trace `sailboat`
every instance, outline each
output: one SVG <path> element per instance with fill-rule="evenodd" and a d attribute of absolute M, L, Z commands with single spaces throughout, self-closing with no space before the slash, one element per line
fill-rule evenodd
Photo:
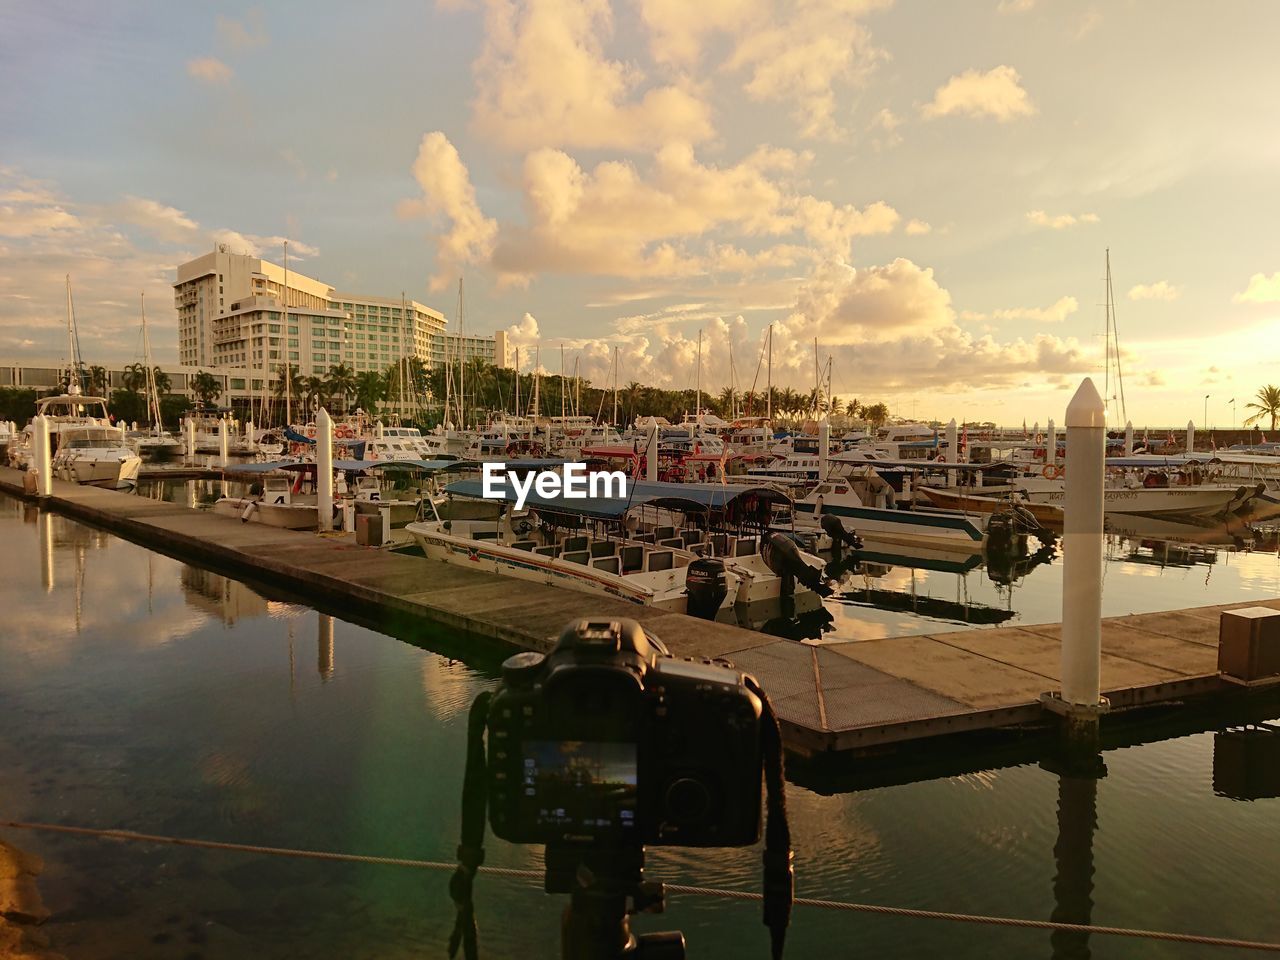
<path fill-rule="evenodd" d="M 140 305 L 144 361 L 146 376 L 147 418 L 150 422 L 148 429 L 138 432 L 130 437 L 133 447 L 140 455 L 161 456 L 177 451 L 182 445 L 181 441 L 163 429 L 163 425 L 155 373 L 150 350 L 149 335 L 145 311 L 145 293 L 141 293 Z"/>

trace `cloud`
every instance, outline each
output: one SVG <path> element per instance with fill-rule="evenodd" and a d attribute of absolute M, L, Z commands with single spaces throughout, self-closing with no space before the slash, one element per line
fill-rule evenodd
<path fill-rule="evenodd" d="M 220 85 L 229 82 L 233 75 L 233 71 L 226 63 L 212 56 L 190 59 L 186 65 L 188 75 L 202 82 L 212 85 Z"/>
<path fill-rule="evenodd" d="M 977 117 L 991 117 L 1002 123 L 1036 113 L 1036 108 L 1020 84 L 1020 77 L 1016 69 L 1002 64 L 984 73 L 974 68 L 951 78 L 936 90 L 933 101 L 923 106 L 920 113 L 927 119 L 957 114 Z"/>
<path fill-rule="evenodd" d="M 216 19 L 217 34 L 224 45 L 234 50 L 242 50 L 265 46 L 268 41 L 262 11 L 256 8 L 247 11 L 244 21 L 218 15 Z"/>
<path fill-rule="evenodd" d="M 449 229 L 437 239 L 437 268 L 440 272 L 430 281 L 433 290 L 441 289 L 448 283 L 450 271 L 463 265 L 486 262 L 491 255 L 498 229 L 496 221 L 485 216 L 479 207 L 469 173 L 454 146 L 443 133 L 436 131 L 423 136 L 411 171 L 422 192 L 421 198 L 402 201 L 398 209 L 401 217 L 421 216 L 449 222 Z"/>
<path fill-rule="evenodd" d="M 820 265 L 800 292 L 794 312 L 786 321 L 789 330 L 800 339 L 809 340 L 816 337 L 829 344 L 849 344 L 900 339 L 911 334 L 925 334 L 953 325 L 955 317 L 949 293 L 938 285 L 931 269 L 918 267 L 913 261 L 900 258 L 885 266 L 855 268 L 840 260 L 829 260 Z"/>
<path fill-rule="evenodd" d="M 1075 297 L 1064 296 L 1048 307 L 1042 308 L 1015 308 L 997 309 L 991 313 L 991 319 L 999 321 L 1028 320 L 1040 323 L 1055 323 L 1062 322 L 1078 310 L 1078 302 Z M 963 319 L 978 319 L 982 315 L 966 314 Z"/>
<path fill-rule="evenodd" d="M 1026 215 L 1028 222 L 1035 226 L 1059 230 L 1068 228 L 1078 224 L 1097 223 L 1100 218 L 1094 213 L 1084 213 L 1079 215 L 1063 214 L 1051 216 L 1042 210 L 1031 210 Z"/>
<path fill-rule="evenodd" d="M 215 243 L 225 243 L 232 252 L 282 262 L 283 258 L 283 244 L 287 238 L 277 235 L 265 236 L 243 233 L 228 229 L 219 229 L 212 232 L 210 236 Z M 290 260 L 320 256 L 319 248 L 288 237 Z"/>
<path fill-rule="evenodd" d="M 1000 0 L 997 6 L 997 13 L 1004 14 L 1011 14 L 1024 13 L 1029 11 L 1035 6 L 1036 0 Z"/>
<path fill-rule="evenodd" d="M 862 83 L 886 55 L 872 44 L 869 32 L 858 18 L 889 3 L 885 0 L 812 0 L 799 4 L 777 0 L 712 0 L 692 4 L 684 0 L 642 0 L 640 14 L 650 31 L 650 51 L 656 62 L 684 69 L 693 68 L 711 37 L 725 34 L 731 41 L 730 53 L 718 68 L 723 72 L 747 74 L 743 91 L 755 101 L 791 103 L 803 137 L 836 137 L 842 132 L 835 114 L 840 89 Z"/>
<path fill-rule="evenodd" d="M 1268 277 L 1261 273 L 1257 273 L 1252 276 L 1246 289 L 1233 296 L 1233 302 L 1240 303 L 1261 303 L 1280 302 L 1280 270 Z"/>
<path fill-rule="evenodd" d="M 511 150 L 547 147 L 641 150 L 672 140 L 699 142 L 713 135 L 709 107 L 691 89 L 677 85 L 643 87 L 645 77 L 636 67 L 606 58 L 603 46 L 612 33 L 612 15 L 607 0 L 486 0 L 485 44 L 473 67 L 478 92 L 473 104 L 473 127 L 481 136 Z"/>
<path fill-rule="evenodd" d="M 150 199 L 129 195 L 119 204 L 112 208 L 112 212 L 120 219 L 140 227 L 157 238 L 178 242 L 189 241 L 199 229 L 199 225 L 181 210 Z"/>
<path fill-rule="evenodd" d="M 1128 298 L 1132 300 L 1149 300 L 1172 301 L 1177 299 L 1180 295 L 1180 289 L 1164 280 L 1160 280 L 1152 284 L 1139 284 L 1132 287 L 1128 292 Z"/>
<path fill-rule="evenodd" d="M 906 225 L 904 231 L 908 236 L 916 236 L 929 234 L 933 228 L 929 223 L 916 219 L 912 219 Z"/>
<path fill-rule="evenodd" d="M 872 120 L 868 127 L 875 134 L 872 141 L 875 149 L 880 150 L 891 148 L 898 145 L 902 142 L 902 136 L 897 131 L 904 121 L 887 107 L 881 109 Z"/>
<path fill-rule="evenodd" d="M 806 165 L 808 155 L 762 146 L 737 164 L 720 167 L 701 163 L 688 143 L 671 143 L 660 148 L 644 172 L 631 163 L 606 160 L 587 172 L 567 153 L 548 148 L 526 156 L 523 179 L 527 224 L 503 226 L 491 262 L 509 281 L 545 272 L 641 277 L 685 277 L 714 272 L 748 273 L 769 267 L 789 267 L 801 260 L 828 255 L 846 256 L 855 237 L 892 232 L 901 216 L 880 200 L 863 207 L 836 203 L 793 191 L 788 178 Z M 708 235 L 730 228 L 750 247 L 715 241 Z"/>
<path fill-rule="evenodd" d="M 1144 386 L 1152 386 L 1150 387 L 1162 386 L 1166 384 L 1166 380 L 1162 372 L 1156 370 L 1146 372 L 1141 381 Z"/>

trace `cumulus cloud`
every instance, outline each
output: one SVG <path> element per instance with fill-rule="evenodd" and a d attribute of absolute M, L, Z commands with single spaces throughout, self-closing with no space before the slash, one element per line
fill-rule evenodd
<path fill-rule="evenodd" d="M 1036 0 L 1000 0 L 997 6 L 997 12 L 1001 14 L 1009 14 L 1024 13 L 1030 10 L 1035 6 Z"/>
<path fill-rule="evenodd" d="M 207 56 L 189 60 L 186 65 L 188 75 L 202 82 L 212 85 L 226 84 L 232 77 L 234 72 L 227 64 L 215 57 Z"/>
<path fill-rule="evenodd" d="M 898 145 L 902 142 L 902 136 L 897 131 L 904 121 L 890 109 L 886 107 L 881 109 L 873 118 L 868 128 L 873 134 L 872 142 L 875 149 L 880 150 L 891 148 Z"/>
<path fill-rule="evenodd" d="M 713 0 L 691 4 L 682 0 L 641 0 L 641 15 L 649 29 L 651 53 L 656 61 L 685 69 L 692 68 L 713 36 L 724 35 L 730 39 L 730 52 L 719 69 L 745 75 L 744 91 L 753 100 L 792 104 L 803 137 L 830 137 L 842 133 L 835 113 L 839 90 L 862 82 L 886 55 L 872 44 L 870 34 L 859 18 L 869 11 L 889 5 L 887 0 L 812 0 L 799 4 L 775 0 Z"/>
<path fill-rule="evenodd" d="M 921 268 L 911 261 L 900 258 L 887 265 L 864 268 L 856 268 L 840 260 L 830 260 L 820 264 L 801 291 L 794 311 L 787 321 L 788 330 L 806 341 L 814 337 L 831 344 L 848 344 L 892 340 L 915 334 L 926 334 L 954 324 L 955 317 L 949 293 L 937 283 L 930 268 Z"/>
<path fill-rule="evenodd" d="M 1128 298 L 1132 300 L 1148 300 L 1171 301 L 1176 300 L 1180 295 L 1180 289 L 1164 280 L 1161 280 L 1151 284 L 1139 284 L 1132 287 L 1128 292 Z"/>
<path fill-rule="evenodd" d="M 1280 302 L 1280 270 L 1268 277 L 1262 273 L 1257 273 L 1252 276 L 1245 290 L 1233 295 L 1233 302 L 1240 303 L 1261 303 Z"/>
<path fill-rule="evenodd" d="M 179 242 L 190 240 L 200 226 L 184 212 L 176 208 L 151 199 L 129 195 L 111 210 L 121 219 L 138 227 L 161 239 Z"/>
<path fill-rule="evenodd" d="M 400 202 L 399 211 L 403 217 L 421 216 L 448 222 L 450 228 L 437 239 L 437 267 L 440 272 L 430 280 L 432 289 L 442 289 L 449 281 L 449 271 L 464 265 L 487 261 L 492 252 L 498 228 L 496 221 L 485 216 L 479 207 L 469 172 L 453 145 L 443 133 L 436 131 L 424 135 L 411 171 L 422 192 L 421 198 Z"/>
<path fill-rule="evenodd" d="M 547 146 L 634 150 L 677 139 L 696 143 L 713 135 L 709 108 L 692 90 L 680 85 L 644 86 L 645 78 L 637 67 L 607 58 L 603 48 L 612 32 L 612 14 L 607 0 L 486 0 L 484 48 L 473 66 L 478 90 L 473 105 L 473 124 L 478 134 L 505 147 L 524 150 Z"/>
<path fill-rule="evenodd" d="M 526 156 L 523 179 L 527 225 L 503 227 L 491 263 L 510 279 L 545 271 L 635 277 L 684 277 L 718 271 L 747 273 L 766 267 L 788 267 L 806 257 L 847 254 L 853 238 L 893 231 L 901 215 L 879 200 L 861 208 L 850 204 L 840 205 L 794 191 L 786 178 L 804 167 L 808 156 L 787 150 L 760 148 L 737 164 L 721 167 L 700 163 L 689 144 L 673 143 L 660 148 L 646 172 L 627 162 L 606 161 L 587 172 L 567 153 L 547 148 Z M 753 244 L 753 249 L 706 239 L 707 235 L 728 227 Z"/>
<path fill-rule="evenodd" d="M 910 236 L 916 236 L 928 234 L 933 230 L 932 225 L 926 222 L 916 219 L 912 219 L 905 225 L 904 232 Z"/>
<path fill-rule="evenodd" d="M 1035 226 L 1058 230 L 1065 229 L 1080 224 L 1090 224 L 1099 222 L 1099 217 L 1094 213 L 1048 215 L 1044 210 L 1037 209 L 1027 212 L 1026 217 L 1028 222 Z"/>
<path fill-rule="evenodd" d="M 229 229 L 218 229 L 209 234 L 215 243 L 226 244 L 231 252 L 282 262 L 283 256 L 283 243 L 288 239 L 290 260 L 319 256 L 320 251 L 316 247 L 292 238 L 287 238 L 277 235 L 264 236 L 244 233 Z"/>
<path fill-rule="evenodd" d="M 995 310 L 990 315 L 992 319 L 1004 321 L 1013 320 L 1028 320 L 1040 323 L 1060 323 L 1078 310 L 1078 303 L 1075 297 L 1064 296 L 1048 307 L 1040 308 L 1008 308 Z"/>
<path fill-rule="evenodd" d="M 1011 66 L 1001 65 L 985 72 L 973 68 L 950 78 L 947 83 L 937 89 L 932 101 L 922 107 L 921 112 L 926 119 L 958 114 L 975 117 L 990 117 L 1002 123 L 1036 113 L 1036 108 L 1021 85 L 1019 73 Z"/>

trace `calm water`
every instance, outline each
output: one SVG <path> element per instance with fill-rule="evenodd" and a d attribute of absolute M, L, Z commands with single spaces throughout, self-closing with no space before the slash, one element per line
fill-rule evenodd
<path fill-rule="evenodd" d="M 0 610 L 0 816 L 275 845 L 451 860 L 455 848 L 466 707 L 493 674 L 253 590 L 0 496 Z M 1214 770 L 1226 791 L 1241 738 L 1204 733 L 1106 753 L 1106 778 L 1071 781 L 1032 764 L 831 796 L 789 786 L 800 893 L 828 898 L 1041 918 L 1055 914 L 1094 922 L 1280 940 L 1280 799 L 1241 801 L 1214 792 Z M 44 927 L 55 949 L 71 958 L 440 957 L 452 919 L 445 874 L 101 842 L 5 830 L 3 839 L 46 858 L 40 888 L 55 917 Z M 1097 937 L 1086 943 L 1039 933 L 796 909 L 788 947 L 792 958 L 865 953 L 882 957 L 1200 957 L 1231 952 Z M 896 567 L 882 577 L 853 573 L 836 612 L 836 634 L 868 637 L 964 623 L 963 609 L 1013 610 L 1021 622 L 1052 620 L 1060 559 L 1005 587 L 981 568 L 964 573 Z M 1276 550 L 1155 559 L 1134 540 L 1108 546 L 1107 613 L 1168 608 L 1280 594 Z M 482 957 L 557 957 L 559 900 L 533 886 L 481 877 L 478 888 Z M 681 897 L 639 928 L 684 930 L 692 957 L 767 957 L 767 939 L 755 906 Z M 651 874 L 673 881 L 757 888 L 759 850 L 652 853 Z M 538 867 L 536 851 L 488 838 L 489 864 Z M 1275 782 L 1276 737 L 1243 744 L 1260 752 Z"/>

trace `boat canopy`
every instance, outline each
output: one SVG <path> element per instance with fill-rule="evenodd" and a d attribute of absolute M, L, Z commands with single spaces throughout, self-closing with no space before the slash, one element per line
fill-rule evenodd
<path fill-rule="evenodd" d="M 483 465 L 481 461 L 457 459 L 451 456 L 428 460 L 405 458 L 390 458 L 374 460 L 335 459 L 332 466 L 336 470 L 354 472 L 374 470 L 397 469 L 415 470 L 426 473 L 479 471 Z M 316 461 L 281 460 L 277 461 L 229 464 L 226 472 L 258 474 L 276 470 L 295 471 L 315 471 Z M 536 469 L 549 469 L 563 466 L 564 460 L 514 460 L 501 463 L 507 470 Z"/>
<path fill-rule="evenodd" d="M 637 481 L 629 483 L 629 497 L 604 497 L 566 498 L 561 495 L 543 497 L 530 487 L 525 500 L 526 507 L 601 520 L 620 520 L 630 509 L 640 506 L 660 507 L 687 513 L 724 512 L 737 505 L 748 513 L 761 508 L 769 509 L 774 504 L 791 504 L 790 498 L 772 487 L 751 485 L 723 485 L 716 483 L 676 483 Z M 445 488 L 444 493 L 474 499 L 484 499 L 483 481 L 474 479 L 456 481 Z M 518 496 L 512 485 L 503 478 L 499 499 L 509 504 L 517 502 Z"/>

